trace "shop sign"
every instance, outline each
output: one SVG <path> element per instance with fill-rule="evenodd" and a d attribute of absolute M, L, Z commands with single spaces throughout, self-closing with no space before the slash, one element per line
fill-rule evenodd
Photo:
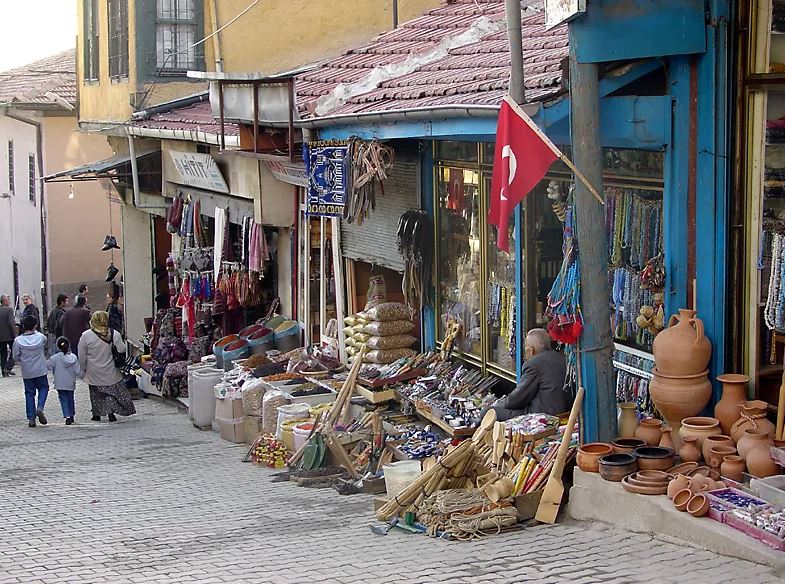
<path fill-rule="evenodd" d="M 186 152 L 168 151 L 172 162 L 171 168 L 174 172 L 167 175 L 167 179 L 177 183 L 193 187 L 224 193 L 229 193 L 229 189 L 220 170 L 212 156 L 208 154 Z"/>
<path fill-rule="evenodd" d="M 304 164 L 300 162 L 280 161 L 271 161 L 266 161 L 269 169 L 277 180 L 297 186 L 308 187 L 308 177 Z"/>
<path fill-rule="evenodd" d="M 573 19 L 577 16 L 586 11 L 586 0 L 545 0 L 546 24 L 546 30 Z"/>
<path fill-rule="evenodd" d="M 308 190 L 307 213 L 314 216 L 343 216 L 347 196 L 350 168 L 349 164 L 350 160 L 349 149 L 348 145 L 313 145 L 304 147 L 306 170 L 308 178 Z"/>

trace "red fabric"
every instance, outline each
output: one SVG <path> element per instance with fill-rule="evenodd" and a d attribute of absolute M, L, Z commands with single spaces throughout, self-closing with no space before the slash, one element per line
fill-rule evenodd
<path fill-rule="evenodd" d="M 501 104 L 497 126 L 492 182 L 490 194 L 490 208 L 488 216 L 488 224 L 499 226 L 497 248 L 508 253 L 508 220 L 514 208 L 534 187 L 545 175 L 551 165 L 558 157 L 521 116 L 526 114 L 514 110 L 507 101 L 503 100 Z"/>

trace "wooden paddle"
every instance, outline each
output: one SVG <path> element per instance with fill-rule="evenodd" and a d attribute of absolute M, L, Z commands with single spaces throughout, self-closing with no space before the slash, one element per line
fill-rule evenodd
<path fill-rule="evenodd" d="M 554 463 L 547 482 L 535 517 L 538 521 L 551 524 L 555 522 L 561 503 L 564 490 L 562 476 L 571 438 L 576 421 L 581 408 L 584 391 L 583 387 L 579 387 L 571 411 L 567 425 Z"/>

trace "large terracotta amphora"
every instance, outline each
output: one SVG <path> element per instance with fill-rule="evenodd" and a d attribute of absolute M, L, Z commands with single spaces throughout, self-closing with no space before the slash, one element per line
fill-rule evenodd
<path fill-rule="evenodd" d="M 740 404 L 747 399 L 746 392 L 750 377 L 742 374 L 725 374 L 717 377 L 717 381 L 722 382 L 722 396 L 715 406 L 714 411 L 714 417 L 720 421 L 720 425 L 724 434 L 730 435 L 730 431 L 733 425 L 741 416 Z"/>
<path fill-rule="evenodd" d="M 775 429 L 775 425 L 766 418 L 766 413 L 768 404 L 764 401 L 760 400 L 743 401 L 740 407 L 740 417 L 733 425 L 730 432 L 731 437 L 737 444 L 744 434 L 744 431 L 748 429 L 764 429 L 769 436 L 773 437 Z"/>
<path fill-rule="evenodd" d="M 679 315 L 671 315 L 668 327 L 660 332 L 654 339 L 653 352 L 657 369 L 661 374 L 671 376 L 683 376 L 699 374 L 706 370 L 712 353 L 712 344 L 704 334 L 703 322 L 696 315 L 696 310 L 679 309 Z"/>
<path fill-rule="evenodd" d="M 681 448 L 681 440 L 679 430 L 683 419 L 695 416 L 705 407 L 711 397 L 712 387 L 707 375 L 708 371 L 704 370 L 695 375 L 677 376 L 663 375 L 656 366 L 652 371 L 653 377 L 649 384 L 649 394 L 657 409 L 673 430 L 671 434 L 676 449 Z M 718 427 L 716 433 L 721 433 Z"/>

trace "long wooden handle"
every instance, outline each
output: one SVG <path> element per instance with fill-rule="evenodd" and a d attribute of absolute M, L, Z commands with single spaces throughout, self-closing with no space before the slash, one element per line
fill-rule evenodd
<path fill-rule="evenodd" d="M 785 370 L 784 368 L 779 394 L 777 417 L 777 422 L 775 432 L 775 439 L 782 440 L 785 433 Z"/>
<path fill-rule="evenodd" d="M 569 445 L 577 418 L 581 409 L 584 392 L 584 388 L 579 386 L 570 414 L 568 422 L 551 473 L 552 477 L 560 478 L 562 474 L 567 454 L 569 449 Z"/>

